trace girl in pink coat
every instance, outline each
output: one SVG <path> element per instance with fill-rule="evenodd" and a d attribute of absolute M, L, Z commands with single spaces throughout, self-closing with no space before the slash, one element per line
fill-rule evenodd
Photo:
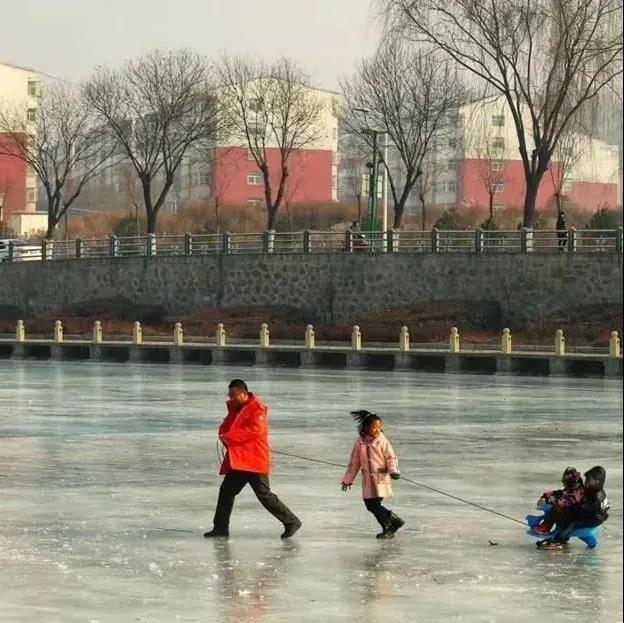
<path fill-rule="evenodd" d="M 362 471 L 362 493 L 366 509 L 374 515 L 382 528 L 382 533 L 376 534 L 377 538 L 392 538 L 397 530 L 404 525 L 404 521 L 382 505 L 383 498 L 392 496 L 391 479 L 399 479 L 400 475 L 396 456 L 390 443 L 383 433 L 381 420 L 377 415 L 364 410 L 351 412 L 358 424 L 359 434 L 355 442 L 347 469 L 342 479 L 341 485 L 344 492 L 350 489 L 358 471 Z"/>

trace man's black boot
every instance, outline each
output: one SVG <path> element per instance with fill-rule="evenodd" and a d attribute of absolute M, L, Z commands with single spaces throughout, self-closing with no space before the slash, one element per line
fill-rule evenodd
<path fill-rule="evenodd" d="M 230 531 L 221 529 L 213 528 L 211 531 L 204 533 L 204 537 L 207 538 L 216 538 L 220 537 L 225 538 L 229 537 L 229 532 Z"/>
<path fill-rule="evenodd" d="M 302 526 L 302 522 L 298 519 L 296 519 L 291 522 L 287 524 L 284 524 L 285 530 L 281 535 L 281 538 L 284 539 L 292 537 Z"/>
<path fill-rule="evenodd" d="M 405 523 L 402 519 L 393 513 L 391 513 L 390 520 L 390 526 L 393 533 L 395 532 L 402 527 Z"/>

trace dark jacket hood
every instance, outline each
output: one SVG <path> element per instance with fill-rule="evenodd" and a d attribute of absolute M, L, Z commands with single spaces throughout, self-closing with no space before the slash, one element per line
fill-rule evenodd
<path fill-rule="evenodd" d="M 593 467 L 584 474 L 586 479 L 586 484 L 585 486 L 588 491 L 598 491 L 604 488 L 605 478 L 606 480 L 606 472 L 604 468 L 600 466 Z"/>

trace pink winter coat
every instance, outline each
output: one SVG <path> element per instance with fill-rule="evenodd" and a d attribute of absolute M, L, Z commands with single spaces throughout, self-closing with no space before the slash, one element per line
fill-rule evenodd
<path fill-rule="evenodd" d="M 394 450 L 384 434 L 380 433 L 375 439 L 365 435 L 359 435 L 355 442 L 347 469 L 342 479 L 342 483 L 351 485 L 357 475 L 358 471 L 362 470 L 362 498 L 391 497 L 392 493 L 390 474 L 399 472 L 398 463 Z"/>

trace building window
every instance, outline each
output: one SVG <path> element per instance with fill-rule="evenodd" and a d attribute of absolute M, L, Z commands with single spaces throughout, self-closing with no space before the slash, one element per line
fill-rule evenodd
<path fill-rule="evenodd" d="M 337 179 L 337 175 L 333 175 L 332 178 L 332 189 L 336 189 L 337 187 L 337 183 L 338 183 Z"/>
<path fill-rule="evenodd" d="M 337 138 L 337 127 L 333 127 L 332 130 L 332 139 L 336 140 Z"/>
<path fill-rule="evenodd" d="M 254 99 L 250 99 L 248 104 L 249 108 L 250 111 L 255 112 L 260 112 L 263 110 L 262 101 L 261 99 L 255 98 Z"/>
<path fill-rule="evenodd" d="M 504 149 L 505 147 L 505 139 L 502 137 L 494 137 L 492 141 L 492 147 L 495 149 Z"/>
<path fill-rule="evenodd" d="M 258 198 L 247 199 L 247 204 L 253 207 L 260 207 L 262 204 L 262 199 Z"/>
<path fill-rule="evenodd" d="M 251 173 L 253 174 L 248 174 L 247 179 L 247 184 L 250 185 L 261 185 L 262 183 L 262 177 L 260 173 Z"/>
<path fill-rule="evenodd" d="M 497 159 L 491 161 L 491 170 L 494 171 L 502 171 L 504 166 L 504 164 L 503 160 Z"/>
<path fill-rule="evenodd" d="M 36 189 L 34 188 L 27 188 L 26 191 L 26 200 L 29 204 L 36 201 Z"/>
<path fill-rule="evenodd" d="M 29 108 L 27 111 L 27 121 L 30 122 L 35 122 L 36 120 L 36 114 L 37 112 L 35 108 Z"/>
<path fill-rule="evenodd" d="M 504 183 L 500 182 L 495 182 L 491 184 L 491 186 L 492 192 L 496 193 L 500 193 L 504 191 Z"/>
<path fill-rule="evenodd" d="M 456 183 L 454 182 L 448 182 L 446 186 L 446 191 L 451 193 L 455 193 L 456 191 Z"/>
<path fill-rule="evenodd" d="M 38 81 L 32 80 L 28 80 L 27 85 L 27 92 L 29 96 L 33 97 L 37 97 L 39 94 L 39 85 Z"/>
<path fill-rule="evenodd" d="M 573 180 L 565 180 L 563 183 L 562 187 L 562 191 L 565 195 L 571 192 L 573 187 Z"/>
<path fill-rule="evenodd" d="M 505 123 L 505 119 L 504 115 L 492 115 L 492 126 L 499 127 L 504 127 Z"/>
<path fill-rule="evenodd" d="M 455 139 L 450 139 L 448 142 L 448 148 L 454 150 L 457 148 L 457 140 Z"/>
<path fill-rule="evenodd" d="M 455 171 L 457 166 L 457 162 L 456 159 L 449 159 L 447 163 L 447 170 L 451 171 Z"/>

